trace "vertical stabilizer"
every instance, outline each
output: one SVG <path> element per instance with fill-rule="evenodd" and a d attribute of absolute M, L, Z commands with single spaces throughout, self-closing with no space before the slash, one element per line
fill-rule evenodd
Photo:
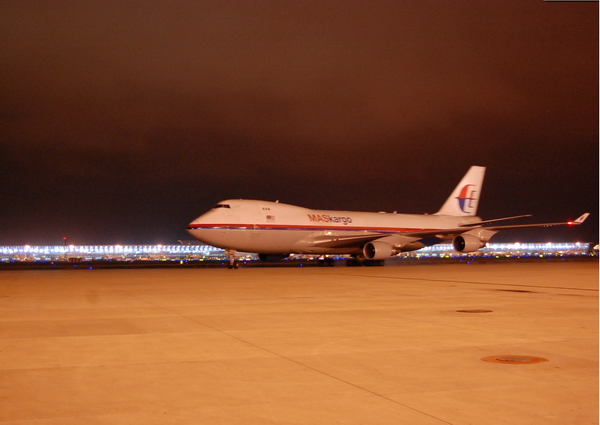
<path fill-rule="evenodd" d="M 484 176 L 486 168 L 481 166 L 471 166 L 471 167 L 456 187 L 450 196 L 436 215 L 467 216 L 475 216 L 477 211 L 478 203 L 480 198 Z"/>

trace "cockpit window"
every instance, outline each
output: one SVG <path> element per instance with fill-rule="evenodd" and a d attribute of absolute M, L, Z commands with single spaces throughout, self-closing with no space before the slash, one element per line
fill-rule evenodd
<path fill-rule="evenodd" d="M 218 204 L 212 209 L 223 208 L 230 208 L 230 205 L 226 204 Z"/>

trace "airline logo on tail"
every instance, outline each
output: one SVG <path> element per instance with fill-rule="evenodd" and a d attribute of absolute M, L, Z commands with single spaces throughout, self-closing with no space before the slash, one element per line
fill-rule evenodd
<path fill-rule="evenodd" d="M 478 192 L 471 188 L 476 186 L 472 184 L 467 184 L 461 189 L 460 194 L 455 198 L 458 200 L 459 206 L 462 212 L 467 213 L 471 210 L 477 206 L 472 203 L 478 199 L 474 195 Z"/>

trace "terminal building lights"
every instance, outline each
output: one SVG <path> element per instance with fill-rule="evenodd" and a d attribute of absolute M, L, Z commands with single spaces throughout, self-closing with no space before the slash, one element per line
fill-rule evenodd
<path fill-rule="evenodd" d="M 79 245 L 57 246 L 0 246 L 0 262 L 27 261 L 67 261 L 71 259 L 77 259 L 81 261 L 99 261 L 103 260 L 118 261 L 167 261 L 225 259 L 225 253 L 223 249 L 205 245 L 119 245 Z M 516 257 L 525 256 L 588 255 L 591 249 L 589 243 L 518 243 L 509 243 L 489 244 L 475 253 L 467 254 L 459 254 L 455 252 L 450 244 L 441 244 L 428 247 L 415 251 L 400 254 L 400 257 L 452 257 L 469 255 L 488 256 L 511 256 Z M 258 257 L 253 254 L 243 254 L 250 260 Z"/>

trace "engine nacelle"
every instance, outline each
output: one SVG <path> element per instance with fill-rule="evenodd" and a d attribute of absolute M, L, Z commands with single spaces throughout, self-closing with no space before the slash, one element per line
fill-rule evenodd
<path fill-rule="evenodd" d="M 395 253 L 393 247 L 387 243 L 380 241 L 375 241 L 367 243 L 363 248 L 363 253 L 365 257 L 369 260 L 384 260 L 391 256 Z"/>
<path fill-rule="evenodd" d="M 467 234 L 456 236 L 453 240 L 452 245 L 457 252 L 473 252 L 485 246 L 487 241 L 482 241 L 479 237 L 472 235 Z"/>
<path fill-rule="evenodd" d="M 289 254 L 258 254 L 259 259 L 264 262 L 277 262 L 289 256 Z"/>

